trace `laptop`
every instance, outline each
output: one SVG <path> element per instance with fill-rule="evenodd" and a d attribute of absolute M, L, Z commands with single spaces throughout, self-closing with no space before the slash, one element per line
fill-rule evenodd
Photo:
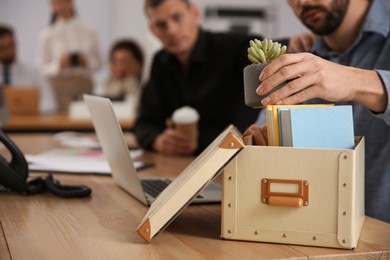
<path fill-rule="evenodd" d="M 38 114 L 39 112 L 40 92 L 40 88 L 33 86 L 29 87 L 25 86 L 21 87 L 17 86 L 8 86 L 3 89 L 5 102 L 7 106 L 10 115 L 29 115 Z"/>
<path fill-rule="evenodd" d="M 164 188 L 168 186 L 173 178 L 139 178 L 132 159 L 128 151 L 128 147 L 123 135 L 123 133 L 113 109 L 111 101 L 107 98 L 84 94 L 83 96 L 89 110 L 97 137 L 110 166 L 112 173 L 113 181 L 123 189 L 144 204 L 149 206 Z M 221 201 L 221 185 L 213 182 L 209 185 L 201 192 L 197 196 L 192 202 L 193 204 L 206 203 L 213 203 Z"/>

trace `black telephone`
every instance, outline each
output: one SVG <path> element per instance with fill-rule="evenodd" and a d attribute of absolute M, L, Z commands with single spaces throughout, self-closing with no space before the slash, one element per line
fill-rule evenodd
<path fill-rule="evenodd" d="M 51 174 L 46 177 L 39 177 L 27 182 L 27 180 L 29 171 L 27 162 L 23 154 L 4 132 L 0 130 L 0 140 L 10 152 L 12 157 L 10 163 L 0 155 L 0 185 L 13 191 L 24 194 L 29 195 L 40 193 L 48 190 L 58 196 L 68 198 L 85 197 L 91 195 L 91 189 L 88 187 L 83 185 L 77 186 L 71 186 L 61 185 L 58 181 L 54 180 Z"/>

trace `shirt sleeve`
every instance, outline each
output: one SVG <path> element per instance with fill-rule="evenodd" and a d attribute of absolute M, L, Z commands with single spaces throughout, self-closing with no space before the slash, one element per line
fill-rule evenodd
<path fill-rule="evenodd" d="M 99 47 L 97 34 L 93 31 L 92 30 L 90 34 L 91 40 L 91 49 L 89 53 L 88 62 L 88 67 L 91 71 L 95 71 L 101 68 L 102 64 L 102 61 L 100 53 L 100 49 Z"/>
<path fill-rule="evenodd" d="M 150 78 L 143 90 L 140 106 L 139 116 L 136 124 L 134 130 L 138 141 L 141 147 L 148 149 L 152 149 L 153 142 L 157 136 L 163 132 L 166 127 L 166 123 L 167 115 L 164 108 L 163 101 L 163 95 L 164 87 L 161 83 L 165 81 L 162 78 L 162 70 L 161 65 L 157 65 L 157 61 L 154 61 L 152 67 Z"/>
<path fill-rule="evenodd" d="M 39 73 L 37 69 L 33 68 L 29 68 L 30 80 L 31 80 L 30 84 L 34 85 L 39 86 L 40 90 L 40 112 L 44 113 L 48 113 L 56 111 L 57 108 L 54 94 L 47 80 L 42 77 Z"/>
<path fill-rule="evenodd" d="M 51 49 L 50 31 L 46 27 L 40 34 L 38 40 L 37 61 L 37 63 L 41 73 L 46 76 L 50 76 L 58 74 L 58 73 L 60 69 L 59 61 L 55 59 L 54 58 L 52 53 L 51 52 L 52 47 Z"/>
<path fill-rule="evenodd" d="M 382 70 L 376 70 L 377 74 L 378 73 L 381 78 L 384 85 L 384 87 L 387 93 L 388 99 L 387 107 L 385 111 L 383 113 L 375 114 L 373 115 L 384 120 L 387 125 L 390 125 L 390 71 Z"/>
<path fill-rule="evenodd" d="M 264 108 L 260 110 L 257 120 L 256 119 L 256 124 L 260 126 L 266 124 L 266 109 Z"/>

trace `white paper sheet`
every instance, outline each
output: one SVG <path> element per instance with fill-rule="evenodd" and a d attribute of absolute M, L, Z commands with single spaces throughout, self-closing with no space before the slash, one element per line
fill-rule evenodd
<path fill-rule="evenodd" d="M 26 160 L 29 162 L 29 171 L 50 172 L 59 172 L 79 174 L 98 174 L 109 175 L 112 173 L 108 163 L 101 150 L 70 149 L 53 149 L 46 152 L 38 154 L 30 154 L 26 155 Z M 143 151 L 140 149 L 130 151 L 130 154 L 134 160 L 142 155 Z M 135 166 L 137 170 L 150 166 L 150 163 L 138 162 L 134 162 Z"/>

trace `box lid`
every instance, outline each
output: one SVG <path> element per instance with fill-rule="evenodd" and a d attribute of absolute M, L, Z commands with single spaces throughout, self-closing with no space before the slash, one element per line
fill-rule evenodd
<path fill-rule="evenodd" d="M 177 177 L 172 182 L 156 199 L 152 204 L 149 209 L 137 230 L 137 231 L 145 240 L 149 242 L 159 233 L 164 229 L 183 211 L 200 192 L 204 188 L 210 183 L 237 154 L 244 146 L 240 133 L 235 126 L 230 125 Z"/>

